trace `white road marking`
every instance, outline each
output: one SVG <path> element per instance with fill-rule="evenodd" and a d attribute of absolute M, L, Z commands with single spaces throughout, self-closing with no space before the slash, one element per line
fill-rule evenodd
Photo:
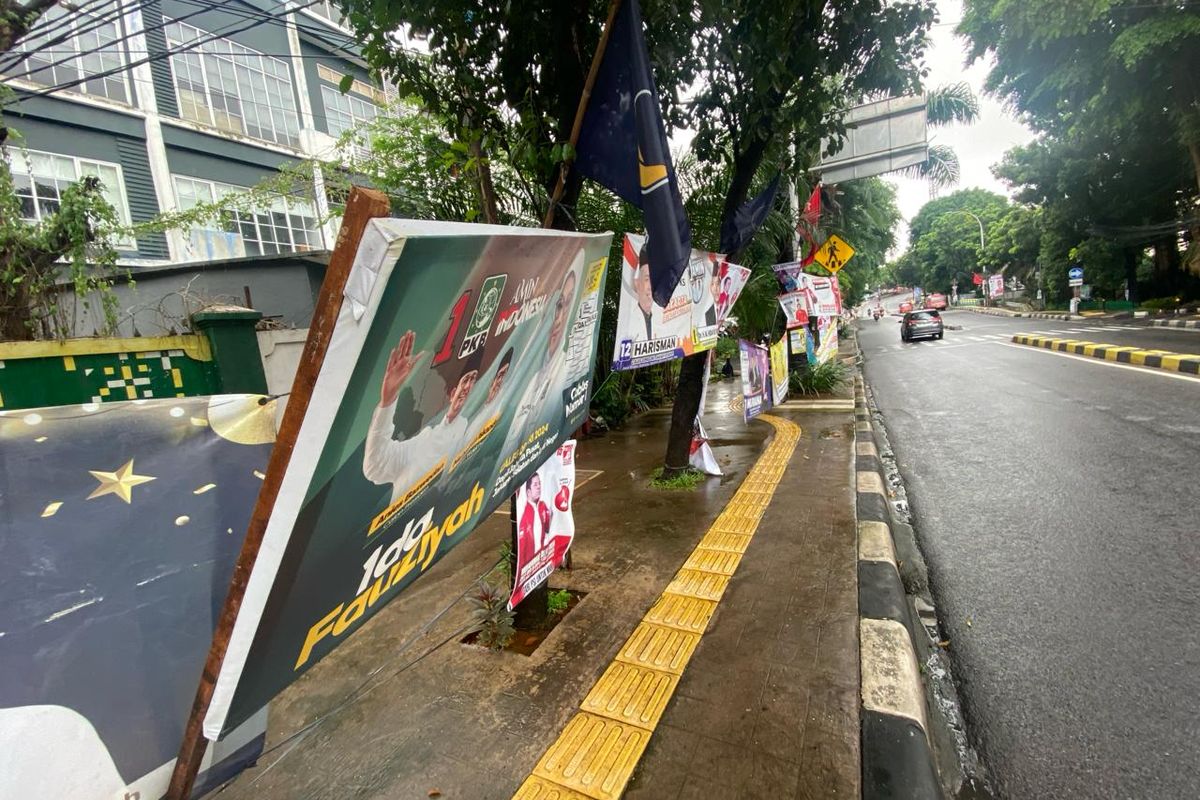
<path fill-rule="evenodd" d="M 1093 357 L 1083 356 L 1037 347 L 1001 342 L 997 344 L 1018 349 L 1063 357 L 1085 363 L 1096 365 L 1125 369 L 1148 375 L 1155 375 L 1200 384 L 1200 378 L 1184 373 L 1162 370 L 1151 367 L 1145 367 L 1097 359 Z"/>

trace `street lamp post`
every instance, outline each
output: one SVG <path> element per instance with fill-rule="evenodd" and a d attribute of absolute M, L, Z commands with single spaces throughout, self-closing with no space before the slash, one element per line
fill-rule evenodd
<path fill-rule="evenodd" d="M 974 213 L 965 209 L 959 209 L 959 211 L 968 215 L 976 221 L 979 227 L 980 241 L 980 256 L 982 257 L 983 251 L 985 247 L 985 238 L 984 225 L 982 219 Z M 987 297 L 986 286 L 985 285 L 984 290 L 985 300 Z"/>

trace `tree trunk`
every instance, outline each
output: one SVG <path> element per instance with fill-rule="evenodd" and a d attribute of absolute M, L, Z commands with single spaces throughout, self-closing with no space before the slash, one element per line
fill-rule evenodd
<path fill-rule="evenodd" d="M 1191 158 L 1198 188 L 1200 188 L 1200 142 L 1194 141 L 1188 143 L 1188 148 Z"/>
<path fill-rule="evenodd" d="M 1129 292 L 1128 300 L 1136 305 L 1140 301 L 1137 285 L 1137 271 L 1139 251 L 1134 248 L 1126 247 L 1123 252 L 1125 277 Z"/>
<path fill-rule="evenodd" d="M 691 443 L 694 423 L 698 413 L 702 393 L 705 363 L 710 353 L 706 351 L 687 356 L 682 361 L 672 412 L 671 423 L 662 476 L 667 477 L 678 474 L 689 468 Z"/>
<path fill-rule="evenodd" d="M 672 417 L 664 463 L 664 478 L 688 469 L 694 421 L 700 410 L 700 400 L 703 392 L 704 366 L 709 353 L 705 351 L 684 358 L 681 366 L 672 413 Z M 753 178 L 765 155 L 767 141 L 755 135 L 746 150 L 736 158 L 734 172 L 723 206 L 722 221 L 729 220 L 747 199 Z M 740 253 L 732 253 L 728 256 L 735 262 Z"/>
<path fill-rule="evenodd" d="M 482 213 L 486 224 L 499 224 L 496 195 L 489 163 L 485 158 L 478 138 L 472 138 L 470 149 L 472 156 L 475 159 Z"/>

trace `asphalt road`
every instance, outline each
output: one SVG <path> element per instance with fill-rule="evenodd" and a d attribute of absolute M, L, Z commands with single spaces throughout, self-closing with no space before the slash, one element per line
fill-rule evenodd
<path fill-rule="evenodd" d="M 1200 334 L 1142 329 L 1116 330 L 1122 323 L 1082 323 L 1000 318 L 959 311 L 945 314 L 946 322 L 964 329 L 947 331 L 944 340 L 901 344 L 895 319 L 858 322 L 866 369 L 904 475 L 973 738 L 1000 797 L 1015 798 L 1194 798 L 1200 796 L 1200 509 L 1200 380 L 1009 344 L 1012 333 L 1078 330 L 1072 338 L 1200 353 Z"/>

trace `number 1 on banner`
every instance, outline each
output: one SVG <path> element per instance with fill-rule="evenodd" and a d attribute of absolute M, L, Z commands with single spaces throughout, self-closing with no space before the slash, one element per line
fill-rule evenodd
<path fill-rule="evenodd" d="M 449 359 L 453 351 L 453 343 L 467 306 L 472 291 L 468 289 L 461 296 L 451 311 L 448 331 L 442 344 L 432 361 L 431 366 L 439 365 Z"/>

